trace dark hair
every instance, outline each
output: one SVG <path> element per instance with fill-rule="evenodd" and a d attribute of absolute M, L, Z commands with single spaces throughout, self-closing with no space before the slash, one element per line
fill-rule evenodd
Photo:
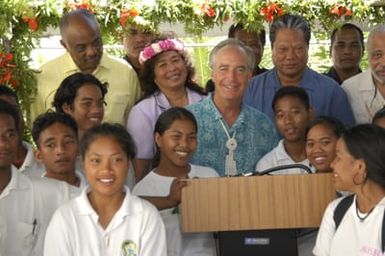
<path fill-rule="evenodd" d="M 144 90 L 144 94 L 142 100 L 152 95 L 160 89 L 154 80 L 155 78 L 155 65 L 160 55 L 163 51 L 152 58 L 144 62 L 143 65 L 140 76 L 140 80 L 143 84 L 142 85 Z M 185 85 L 188 88 L 200 94 L 205 94 L 203 90 L 193 79 L 195 74 L 195 70 L 189 57 L 188 58 L 188 54 L 185 50 L 183 53 L 178 52 L 181 56 L 184 61 L 185 61 L 187 70 L 187 77 Z M 170 35 L 162 35 L 152 40 L 151 44 L 170 38 Z"/>
<path fill-rule="evenodd" d="M 83 86 L 87 84 L 92 84 L 99 88 L 102 94 L 103 99 L 107 92 L 107 83 L 101 83 L 99 79 L 92 75 L 79 72 L 71 75 L 65 78 L 61 83 L 54 96 L 54 102 L 53 100 L 52 105 L 57 112 L 63 112 L 63 105 L 66 104 L 72 106 L 78 90 Z"/>
<path fill-rule="evenodd" d="M 311 121 L 306 131 L 306 137 L 307 137 L 309 130 L 318 125 L 322 125 L 326 126 L 331 129 L 334 134 L 338 138 L 340 138 L 344 131 L 347 129 L 345 125 L 338 119 L 333 117 L 327 116 L 319 116 L 317 117 Z"/>
<path fill-rule="evenodd" d="M 65 29 L 70 23 L 73 18 L 78 18 L 80 17 L 84 19 L 92 22 L 98 26 L 100 26 L 99 25 L 93 13 L 92 13 L 88 10 L 81 8 L 74 10 L 64 14 L 61 18 L 59 22 L 59 26 L 60 32 L 63 36 L 63 32 Z"/>
<path fill-rule="evenodd" d="M 80 153 L 84 161 L 86 152 L 88 151 L 90 146 L 97 138 L 102 137 L 113 137 L 120 145 L 123 150 L 126 154 L 128 159 L 133 159 L 136 154 L 136 147 L 134 142 L 131 136 L 127 131 L 125 127 L 117 123 L 113 124 L 109 123 L 103 123 L 93 127 L 87 130 L 83 136 L 81 140 L 80 147 Z"/>
<path fill-rule="evenodd" d="M 270 27 L 270 31 L 269 38 L 270 36 L 271 47 L 273 47 L 275 40 L 277 31 L 281 29 L 285 29 L 286 28 L 300 31 L 303 33 L 306 44 L 309 45 L 310 40 L 311 36 L 311 31 L 310 26 L 308 22 L 303 16 L 290 14 L 286 14 L 280 17 L 279 17 L 274 21 Z"/>
<path fill-rule="evenodd" d="M 275 110 L 275 106 L 277 101 L 287 96 L 291 96 L 299 99 L 306 109 L 310 108 L 309 98 L 307 93 L 303 88 L 296 86 L 282 86 L 275 94 L 272 103 L 272 108 L 274 112 Z"/>
<path fill-rule="evenodd" d="M 18 97 L 14 90 L 7 86 L 2 84 L 0 84 L 0 96 L 6 95 L 4 96 L 10 96 L 14 98 L 15 98 L 16 102 L 18 102 Z"/>
<path fill-rule="evenodd" d="M 168 129 L 169 129 L 175 120 L 187 120 L 191 122 L 192 122 L 195 127 L 195 131 L 197 132 L 198 128 L 197 122 L 194 116 L 191 112 L 186 109 L 182 107 L 172 107 L 162 113 L 158 118 L 156 124 L 155 123 L 154 133 L 158 133 L 161 135 Z"/>
<path fill-rule="evenodd" d="M 20 116 L 18 110 L 12 105 L 6 101 L 2 99 L 0 99 L 0 114 L 5 114 L 10 116 L 14 119 L 15 125 L 15 129 L 18 130 L 19 130 L 19 120 Z"/>
<path fill-rule="evenodd" d="M 235 23 L 231 25 L 228 32 L 228 38 L 235 38 L 235 34 L 237 31 L 244 30 L 244 25 L 240 23 Z M 258 31 L 258 37 L 261 44 L 264 48 L 266 41 L 266 33 L 264 29 L 263 28 Z M 253 32 L 254 31 L 250 31 L 246 30 L 249 32 Z"/>
<path fill-rule="evenodd" d="M 372 124 L 375 124 L 377 120 L 385 117 L 385 107 L 382 108 L 376 112 L 373 118 L 372 119 Z"/>
<path fill-rule="evenodd" d="M 74 132 L 76 140 L 78 137 L 78 128 L 75 120 L 69 115 L 64 113 L 54 112 L 49 110 L 49 111 L 39 115 L 34 121 L 32 127 L 31 134 L 35 143 L 38 147 L 40 147 L 40 143 L 39 141 L 41 133 L 45 130 L 51 126 L 56 123 L 59 123 L 64 125 L 68 127 Z"/>
<path fill-rule="evenodd" d="M 356 159 L 361 159 L 365 162 L 366 166 L 366 177 L 370 179 L 385 188 L 385 146 L 385 130 L 382 128 L 375 125 L 369 124 L 361 124 L 347 130 L 343 133 L 342 137 L 350 154 Z"/>
<path fill-rule="evenodd" d="M 189 121 L 193 124 L 195 128 L 195 132 L 199 131 L 198 130 L 198 127 L 196 119 L 192 113 L 186 109 L 181 107 L 172 107 L 165 111 L 159 116 L 155 125 L 154 132 L 154 134 L 158 132 L 161 136 L 166 130 L 168 130 L 173 123 L 177 120 L 185 120 Z M 158 166 L 160 161 L 161 156 L 160 151 L 158 145 L 152 162 L 152 167 L 154 168 Z"/>
<path fill-rule="evenodd" d="M 346 30 L 351 29 L 356 30 L 359 34 L 359 41 L 361 45 L 362 51 L 363 53 L 365 49 L 364 41 L 364 37 L 363 32 L 361 29 L 361 28 L 354 24 L 350 23 L 344 23 L 342 26 L 334 29 L 331 34 L 331 45 L 332 47 L 336 39 L 336 35 L 338 31 Z"/>

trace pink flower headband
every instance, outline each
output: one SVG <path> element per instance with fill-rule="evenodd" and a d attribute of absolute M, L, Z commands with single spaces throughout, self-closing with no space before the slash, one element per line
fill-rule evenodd
<path fill-rule="evenodd" d="M 176 39 L 166 39 L 152 44 L 144 48 L 140 53 L 139 58 L 139 62 L 142 64 L 156 55 L 162 52 L 171 50 L 175 50 L 179 52 L 183 52 L 184 50 L 184 46 L 182 42 Z"/>

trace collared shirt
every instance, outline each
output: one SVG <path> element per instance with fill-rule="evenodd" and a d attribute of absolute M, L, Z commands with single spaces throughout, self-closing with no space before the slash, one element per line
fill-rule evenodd
<path fill-rule="evenodd" d="M 26 156 L 22 165 L 18 169 L 16 166 L 12 165 L 12 167 L 25 175 L 32 177 L 41 177 L 41 176 L 44 171 L 44 165 L 35 160 L 34 151 L 32 145 L 25 141 L 22 142 L 23 147 L 27 150 L 27 152 Z"/>
<path fill-rule="evenodd" d="M 157 255 L 162 256 L 166 256 L 166 242 L 164 225 L 160 216 L 156 208 L 149 203 L 135 196 L 131 195 L 127 187 L 124 188 L 126 195 L 120 207 L 114 215 L 108 225 L 105 229 L 100 226 L 98 214 L 92 206 L 88 198 L 88 194 L 92 189 L 89 187 L 85 187 L 80 196 L 60 207 L 55 213 L 48 227 L 45 242 L 44 255 L 49 256 L 53 255 L 62 256 L 72 255 L 73 256 L 82 256 L 86 255 L 99 256 L 106 256 L 129 255 L 152 256 Z"/>
<path fill-rule="evenodd" d="M 333 65 L 328 71 L 324 73 L 325 75 L 330 77 L 336 81 L 337 83 L 341 85 L 343 82 L 339 76 L 338 76 L 337 72 L 334 67 Z M 360 68 L 357 74 L 361 73 L 362 71 Z"/>
<path fill-rule="evenodd" d="M 355 122 L 351 107 L 345 93 L 337 83 L 330 78 L 324 75 L 322 75 L 306 67 L 301 80 L 298 86 L 302 87 L 308 93 L 310 104 L 315 110 L 316 117 L 317 116 L 323 115 L 337 118 L 347 125 L 351 126 L 355 124 Z M 274 113 L 272 107 L 272 101 L 276 92 L 281 88 L 281 84 L 275 68 L 255 77 L 251 80 L 244 96 L 244 103 L 256 108 L 269 116 L 274 121 Z"/>
<path fill-rule="evenodd" d="M 194 164 L 206 166 L 210 167 L 216 170 L 220 176 L 225 176 L 225 161 L 227 152 L 226 143 L 228 138 L 221 123 L 222 119 L 231 137 L 235 134 L 235 138 L 238 145 L 234 152 L 234 158 L 238 173 L 249 172 L 253 171 L 259 159 L 273 148 L 277 142 L 276 132 L 273 124 L 267 116 L 260 112 L 244 104 L 242 104 L 240 113 L 236 121 L 231 128 L 227 125 L 222 116 L 215 106 L 211 95 L 200 102 L 187 107 L 194 115 L 197 120 L 198 126 L 198 147 L 191 161 Z"/>
<path fill-rule="evenodd" d="M 98 67 L 92 74 L 102 82 L 108 82 L 108 92 L 105 97 L 106 105 L 105 110 L 104 121 L 124 124 L 128 113 L 134 104 L 140 97 L 141 93 L 138 79 L 136 73 L 129 64 L 123 60 L 109 56 L 105 52 Z M 63 55 L 43 65 L 39 74 L 37 74 L 37 94 L 34 102 L 31 107 L 31 119 L 34 120 L 38 115 L 51 108 L 55 93 L 61 82 L 68 76 L 80 71 L 67 52 Z"/>
<path fill-rule="evenodd" d="M 137 151 L 136 158 L 141 159 L 151 159 L 155 156 L 156 149 L 154 141 L 154 132 L 155 124 L 160 114 L 171 107 L 171 106 L 165 95 L 160 91 L 156 91 L 153 95 L 141 101 L 134 106 L 131 111 L 128 118 L 126 127 L 133 138 L 137 147 Z M 187 88 L 188 102 L 190 104 L 198 102 L 202 100 L 205 96 L 198 93 Z"/>
<path fill-rule="evenodd" d="M 372 77 L 372 73 L 370 69 L 362 73 L 345 80 L 342 86 L 346 93 L 353 110 L 354 115 L 357 123 L 371 123 L 372 119 L 376 112 L 385 106 L 385 100 L 381 93 L 377 90 Z"/>
<path fill-rule="evenodd" d="M 17 170 L 13 169 L 11 179 L 7 186 L 0 195 L 0 254 L 6 256 L 25 256 L 39 256 L 43 255 L 43 246 L 46 228 L 55 210 L 62 204 L 66 202 L 70 199 L 69 187 L 66 183 L 52 180 L 37 178 L 31 178 L 18 172 Z"/>
<path fill-rule="evenodd" d="M 261 172 L 265 170 L 270 168 L 284 165 L 295 164 L 302 164 L 310 168 L 311 168 L 308 159 L 306 159 L 300 162 L 295 162 L 289 155 L 286 150 L 284 146 L 284 141 L 285 140 L 281 139 L 277 146 L 271 151 L 264 156 L 257 164 L 256 169 L 256 171 Z M 279 174 L 306 174 L 307 172 L 303 169 L 298 168 L 294 169 L 286 169 L 277 171 L 270 173 L 274 175 Z"/>
<path fill-rule="evenodd" d="M 82 172 L 75 170 L 75 174 L 77 178 L 78 178 L 80 182 L 79 183 L 79 187 L 68 184 L 70 187 L 70 194 L 71 198 L 74 198 L 80 195 L 81 191 L 88 185 L 88 183 L 85 178 Z M 40 176 L 43 178 L 53 179 L 54 178 L 50 178 L 46 177 L 46 171 L 44 171 L 44 173 Z"/>

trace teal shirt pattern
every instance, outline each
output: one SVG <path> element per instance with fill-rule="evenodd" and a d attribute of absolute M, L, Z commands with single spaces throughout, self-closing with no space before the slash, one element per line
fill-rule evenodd
<path fill-rule="evenodd" d="M 234 153 L 234 159 L 236 163 L 238 173 L 254 171 L 257 163 L 263 156 L 275 147 L 278 141 L 274 126 L 269 117 L 255 109 L 243 103 L 241 112 L 236 121 L 230 129 L 224 120 L 223 121 L 231 137 L 236 132 L 235 138 L 237 142 L 237 147 Z M 215 106 L 211 95 L 198 103 L 188 106 L 187 109 L 193 113 L 198 123 L 198 147 L 191 161 L 194 164 L 210 167 L 216 170 L 220 176 L 225 176 L 225 161 L 227 152 L 226 143 L 228 138 L 220 121 L 222 117 L 220 113 Z"/>

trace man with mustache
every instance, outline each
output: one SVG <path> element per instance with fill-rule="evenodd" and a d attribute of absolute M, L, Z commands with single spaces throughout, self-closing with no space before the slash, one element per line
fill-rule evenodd
<path fill-rule="evenodd" d="M 333 62 L 333 66 L 324 74 L 334 79 L 337 83 L 342 84 L 342 82 L 351 77 L 362 72 L 359 66 L 362 57 L 364 53 L 364 38 L 362 30 L 357 26 L 351 23 L 345 23 L 340 27 L 333 30 L 331 37 L 330 56 Z"/>
<path fill-rule="evenodd" d="M 271 106 L 274 95 L 282 86 L 298 86 L 304 88 L 309 96 L 310 104 L 314 107 L 316 116 L 322 115 L 331 116 L 339 119 L 347 125 L 354 125 L 355 122 L 352 111 L 345 93 L 335 81 L 328 77 L 318 73 L 307 66 L 308 60 L 308 53 L 311 34 L 310 26 L 303 16 L 289 14 L 285 14 L 274 21 L 270 28 L 270 38 L 272 50 L 272 59 L 274 64 L 274 68 L 262 74 L 255 76 L 250 82 L 245 94 L 244 100 L 246 104 L 256 108 L 266 114 L 273 120 L 274 118 L 274 113 Z"/>
<path fill-rule="evenodd" d="M 367 42 L 368 58 L 370 68 L 366 71 L 351 78 L 343 82 L 342 87 L 345 91 L 352 107 L 355 118 L 358 123 L 370 123 L 375 113 L 385 105 L 385 28 L 385 24 L 381 24 L 372 29 L 369 34 Z"/>
<path fill-rule="evenodd" d="M 140 97 L 140 88 L 137 76 L 133 68 L 122 59 L 114 58 L 103 52 L 103 43 L 98 22 L 92 13 L 87 10 L 82 9 L 78 9 L 64 15 L 60 21 L 61 43 L 67 51 L 65 54 L 43 65 L 40 72 L 37 76 L 37 93 L 35 101 L 32 105 L 31 110 L 32 120 L 39 114 L 50 108 L 56 90 L 61 82 L 68 76 L 77 72 L 89 73 L 95 76 L 103 83 L 108 83 L 108 93 L 105 98 L 107 105 L 105 111 L 104 121 L 125 124 L 127 115 L 132 106 Z"/>

